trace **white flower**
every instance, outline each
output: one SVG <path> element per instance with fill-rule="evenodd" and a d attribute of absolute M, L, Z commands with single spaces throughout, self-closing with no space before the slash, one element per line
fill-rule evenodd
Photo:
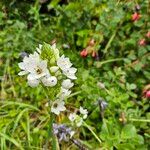
<path fill-rule="evenodd" d="M 62 85 L 62 87 L 66 89 L 71 89 L 69 88 L 73 87 L 74 84 L 72 83 L 70 79 L 65 79 L 67 80 L 63 80 Z"/>
<path fill-rule="evenodd" d="M 30 54 L 29 57 L 25 56 L 23 60 L 24 61 L 18 64 L 20 69 L 22 70 L 24 71 L 22 71 L 17 75 L 23 75 L 28 74 L 31 70 L 32 67 L 33 69 L 33 65 L 40 60 L 40 59 L 39 55 L 35 52 L 34 54 Z"/>
<path fill-rule="evenodd" d="M 87 109 L 83 109 L 83 106 L 82 108 L 81 105 L 79 110 L 82 115 L 83 115 L 83 119 L 86 119 L 87 117 L 88 112 Z"/>
<path fill-rule="evenodd" d="M 74 122 L 77 116 L 76 113 L 71 113 L 68 118 L 70 118 L 68 119 L 72 122 Z"/>
<path fill-rule="evenodd" d="M 52 87 L 56 85 L 57 83 L 57 78 L 55 76 L 51 76 L 49 77 L 44 77 L 41 79 L 43 84 L 46 86 L 48 86 Z"/>
<path fill-rule="evenodd" d="M 58 66 L 52 66 L 51 68 L 50 66 L 50 71 L 53 73 L 57 72 L 59 68 Z"/>
<path fill-rule="evenodd" d="M 42 60 L 37 62 L 36 62 L 32 64 L 32 67 L 28 68 L 28 70 L 30 74 L 28 75 L 28 79 L 30 75 L 30 78 L 37 79 L 39 79 L 47 75 L 49 72 L 47 68 L 47 61 L 46 60 Z"/>
<path fill-rule="evenodd" d="M 68 118 L 69 118 L 69 120 L 73 123 L 75 123 L 77 127 L 80 127 L 81 126 L 83 122 L 83 118 L 79 116 L 75 113 L 71 113 Z"/>
<path fill-rule="evenodd" d="M 34 54 L 30 54 L 29 57 L 24 57 L 23 62 L 22 62 L 18 64 L 21 70 L 24 70 L 20 72 L 19 75 L 24 75 L 29 73 L 28 78 L 30 78 L 30 80 L 38 79 L 46 75 L 48 71 L 47 66 L 47 61 L 45 60 L 41 60 L 38 54 L 35 52 Z"/>
<path fill-rule="evenodd" d="M 72 65 L 72 64 L 69 59 L 70 58 L 65 58 L 65 57 L 63 54 L 59 59 L 58 57 L 57 64 L 61 70 L 64 70 L 71 67 Z"/>
<path fill-rule="evenodd" d="M 52 103 L 51 112 L 56 113 L 54 114 L 59 115 L 61 111 L 65 111 L 66 109 L 67 108 L 63 105 L 65 104 L 64 101 L 57 99 L 59 100 L 57 100 Z"/>
<path fill-rule="evenodd" d="M 58 95 L 59 98 L 63 100 L 72 93 L 71 92 L 71 91 L 67 89 L 61 88 L 61 90 L 59 94 Z"/>
<path fill-rule="evenodd" d="M 63 74 L 67 76 L 68 78 L 73 79 L 77 79 L 77 76 L 76 78 L 75 74 L 77 70 L 76 68 L 72 67 L 71 68 L 67 68 L 63 70 Z"/>

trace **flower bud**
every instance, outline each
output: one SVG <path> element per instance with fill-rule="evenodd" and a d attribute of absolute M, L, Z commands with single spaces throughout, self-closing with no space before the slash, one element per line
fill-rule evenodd
<path fill-rule="evenodd" d="M 150 98 L 150 90 L 146 91 L 146 95 L 145 93 L 146 98 Z"/>
<path fill-rule="evenodd" d="M 140 39 L 138 43 L 140 46 L 145 46 L 146 44 L 146 40 L 144 39 Z"/>
<path fill-rule="evenodd" d="M 56 71 L 60 68 L 56 66 L 52 66 L 54 67 L 50 67 L 50 71 L 53 73 L 58 72 Z"/>
<path fill-rule="evenodd" d="M 62 87 L 66 89 L 70 89 L 74 84 L 72 83 L 70 79 L 65 79 L 67 80 L 63 80 L 62 85 Z"/>
<path fill-rule="evenodd" d="M 146 35 L 147 38 L 150 38 L 150 31 L 148 31 L 148 33 Z"/>
<path fill-rule="evenodd" d="M 83 49 L 80 53 L 81 58 L 82 57 L 86 57 L 88 54 L 86 49 Z"/>
<path fill-rule="evenodd" d="M 92 52 L 92 57 L 95 58 L 96 56 L 97 55 L 95 51 Z"/>
<path fill-rule="evenodd" d="M 133 14 L 132 15 L 131 21 L 132 19 L 132 21 L 136 21 L 140 19 L 141 15 L 136 12 Z"/>
<path fill-rule="evenodd" d="M 91 39 L 89 42 L 89 46 L 94 46 L 95 42 L 94 39 Z"/>
<path fill-rule="evenodd" d="M 57 83 L 57 78 L 54 76 L 53 76 L 46 78 L 46 77 L 42 79 L 42 81 L 45 86 L 49 86 L 52 87 L 56 85 Z"/>

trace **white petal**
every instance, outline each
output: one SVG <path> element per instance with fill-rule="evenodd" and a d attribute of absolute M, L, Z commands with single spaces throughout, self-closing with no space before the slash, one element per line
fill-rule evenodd
<path fill-rule="evenodd" d="M 60 113 L 60 111 L 54 108 L 51 108 L 51 112 L 52 112 L 57 115 L 61 114 Z"/>
<path fill-rule="evenodd" d="M 34 74 L 29 74 L 27 77 L 28 80 L 35 80 L 36 79 Z"/>
<path fill-rule="evenodd" d="M 74 84 L 72 83 L 70 79 L 65 79 L 67 80 L 63 80 L 62 85 L 62 87 L 66 89 L 70 89 Z"/>
<path fill-rule="evenodd" d="M 33 80 L 28 80 L 28 82 L 29 86 L 34 87 L 38 86 L 39 82 L 39 80 L 35 80 L 37 79 Z"/>
<path fill-rule="evenodd" d="M 71 113 L 68 118 L 69 118 L 69 119 L 72 123 L 76 118 L 77 117 L 76 113 Z"/>
<path fill-rule="evenodd" d="M 48 86 L 52 87 L 56 85 L 57 83 L 57 78 L 54 76 L 49 77 L 48 78 L 46 77 L 42 78 L 42 83 L 46 86 Z"/>
<path fill-rule="evenodd" d="M 45 60 L 41 61 L 40 60 L 40 64 L 39 62 L 38 67 L 42 69 L 44 72 L 47 68 L 47 61 Z"/>
<path fill-rule="evenodd" d="M 17 74 L 20 76 L 25 75 L 29 73 L 26 71 L 22 71 Z"/>
<path fill-rule="evenodd" d="M 22 63 L 18 63 L 20 69 L 24 70 L 25 68 L 25 63 L 21 62 Z"/>
<path fill-rule="evenodd" d="M 87 109 L 82 109 L 84 108 L 80 106 L 80 110 L 79 108 L 81 114 L 86 115 L 84 114 L 88 114 L 88 113 Z"/>
<path fill-rule="evenodd" d="M 69 72 L 72 73 L 74 73 L 78 70 L 76 68 L 72 67 L 73 68 L 69 68 Z"/>
<path fill-rule="evenodd" d="M 41 53 L 41 49 L 40 48 L 36 48 L 37 51 L 40 55 Z"/>

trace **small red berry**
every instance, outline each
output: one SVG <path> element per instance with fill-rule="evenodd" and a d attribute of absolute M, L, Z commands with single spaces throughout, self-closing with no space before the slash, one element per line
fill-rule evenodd
<path fill-rule="evenodd" d="M 138 43 L 140 46 L 145 46 L 146 44 L 146 40 L 144 39 L 140 39 Z"/>
<path fill-rule="evenodd" d="M 82 57 L 86 57 L 88 54 L 86 49 L 83 49 L 80 53 L 81 58 Z"/>
<path fill-rule="evenodd" d="M 146 98 L 150 98 L 150 90 L 148 90 L 147 92 L 146 90 L 145 96 Z"/>
<path fill-rule="evenodd" d="M 136 21 L 140 19 L 141 15 L 136 12 L 133 14 L 132 15 L 132 21 Z"/>
<path fill-rule="evenodd" d="M 147 38 L 150 38 L 150 31 L 148 31 L 148 33 L 146 35 Z"/>

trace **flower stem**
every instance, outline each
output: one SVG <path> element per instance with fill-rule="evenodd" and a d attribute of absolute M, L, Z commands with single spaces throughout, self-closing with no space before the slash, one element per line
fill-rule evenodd
<path fill-rule="evenodd" d="M 146 119 L 138 119 L 130 118 L 129 121 L 140 122 L 150 122 L 150 120 Z"/>
<path fill-rule="evenodd" d="M 52 150 L 56 150 L 56 141 L 55 136 L 53 132 L 53 125 L 54 117 L 52 113 L 50 113 L 50 118 L 49 131 L 49 137 L 52 137 Z"/>
<path fill-rule="evenodd" d="M 89 132 L 90 130 L 93 135 L 101 145 L 102 141 L 101 140 L 96 134 L 86 122 L 83 122 L 83 124 L 88 130 L 89 128 Z"/>
<path fill-rule="evenodd" d="M 114 58 L 116 59 L 111 59 L 99 62 L 96 63 L 96 67 L 99 68 L 104 64 L 105 64 L 118 61 L 123 61 L 125 59 L 123 58 Z"/>
<path fill-rule="evenodd" d="M 50 109 L 49 110 L 50 119 L 49 124 L 48 133 L 48 142 L 49 140 L 51 137 L 52 139 L 52 150 L 56 150 L 56 141 L 55 136 L 53 132 L 53 128 L 54 116 L 52 112 L 51 111 L 51 105 L 49 95 L 46 93 L 48 93 L 48 89 L 44 87 L 43 88 L 45 92 L 45 94 L 48 100 L 48 104 Z M 47 141 L 47 150 L 48 148 L 48 143 Z"/>

